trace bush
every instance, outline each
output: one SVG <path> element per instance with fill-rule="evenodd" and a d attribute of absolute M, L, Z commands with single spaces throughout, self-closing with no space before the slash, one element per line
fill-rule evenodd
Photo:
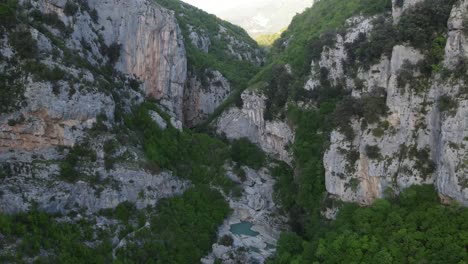
<path fill-rule="evenodd" d="M 381 157 L 381 151 L 379 147 L 375 145 L 368 145 L 365 147 L 366 155 L 367 155 L 369 159 L 380 159 Z"/>
<path fill-rule="evenodd" d="M 0 74 L 0 113 L 7 113 L 15 110 L 21 107 L 23 103 L 24 97 L 24 87 L 21 83 L 20 79 L 23 72 L 15 70 L 11 71 L 4 70 L 4 72 Z"/>
<path fill-rule="evenodd" d="M 110 66 L 111 65 L 114 65 L 118 60 L 120 57 L 121 49 L 122 45 L 115 42 L 108 46 L 104 44 L 101 45 L 101 53 L 106 56 L 108 57 Z"/>
<path fill-rule="evenodd" d="M 79 6 L 71 1 L 67 1 L 65 5 L 64 10 L 65 15 L 69 16 L 73 16 L 78 12 L 79 8 Z"/>
<path fill-rule="evenodd" d="M 91 10 L 89 14 L 91 18 L 94 23 L 98 23 L 99 19 L 99 17 L 98 13 L 96 9 L 92 9 L 94 10 Z"/>
<path fill-rule="evenodd" d="M 444 96 L 440 96 L 438 100 L 438 105 L 437 103 L 440 112 L 447 113 L 451 115 L 455 115 L 458 108 L 458 102 L 452 98 L 453 97 L 446 95 L 442 95 Z"/>
<path fill-rule="evenodd" d="M 28 59 L 35 58 L 38 52 L 37 42 L 32 36 L 29 30 L 27 29 L 20 29 L 16 31 L 15 31 L 10 34 L 10 43 L 11 45 L 21 58 L 26 59 Z"/>
<path fill-rule="evenodd" d="M 364 33 L 360 33 L 357 39 L 352 43 L 346 43 L 345 45 L 348 55 L 346 66 L 352 68 L 346 70 L 353 72 L 357 72 L 357 65 L 363 66 L 365 69 L 369 69 L 371 65 L 375 64 L 381 59 L 382 55 L 389 57 L 391 54 L 397 39 L 397 31 L 393 25 L 393 21 L 384 17 L 379 17 L 374 23 L 374 27 L 368 38 Z M 359 65 L 355 62 L 359 62 Z"/>
<path fill-rule="evenodd" d="M 117 150 L 119 146 L 118 145 L 118 141 L 114 140 L 109 140 L 105 142 L 103 146 L 104 156 L 105 169 L 108 171 L 112 169 L 114 165 L 115 161 L 115 159 L 113 156 Z"/>
<path fill-rule="evenodd" d="M 231 153 L 232 160 L 239 164 L 244 165 L 250 167 L 254 169 L 260 169 L 264 165 L 265 161 L 265 155 L 263 151 L 258 147 L 245 138 L 241 138 L 232 142 Z"/>
<path fill-rule="evenodd" d="M 127 201 L 122 203 L 121 203 L 115 208 L 114 212 L 115 218 L 125 223 L 129 223 L 127 222 L 136 214 L 137 210 L 135 204 Z"/>
<path fill-rule="evenodd" d="M 291 74 L 288 73 L 285 65 L 274 65 L 272 72 L 273 77 L 269 83 L 264 89 L 264 93 L 267 98 L 265 103 L 266 105 L 264 115 L 265 120 L 271 120 L 275 118 L 278 113 L 280 113 L 286 104 L 288 99 L 289 89 L 292 78 Z"/>
<path fill-rule="evenodd" d="M 12 27 L 16 25 L 16 10 L 18 6 L 17 0 L 4 0 L 0 5 L 0 25 L 2 25 L 8 28 Z"/>
<path fill-rule="evenodd" d="M 406 0 L 396 0 L 395 3 L 396 6 L 402 8 L 404 5 L 404 1 Z"/>
<path fill-rule="evenodd" d="M 60 68 L 56 66 L 55 66 L 51 69 L 46 65 L 42 63 L 33 61 L 31 61 L 26 64 L 25 63 L 24 69 L 28 72 L 34 74 L 37 79 L 42 81 L 46 81 L 55 82 L 62 80 L 66 77 L 66 72 L 64 71 Z"/>
<path fill-rule="evenodd" d="M 362 114 L 366 122 L 370 124 L 377 123 L 380 119 L 380 117 L 387 115 L 388 109 L 386 102 L 386 91 L 382 88 L 383 89 L 375 89 L 370 93 L 362 96 L 363 112 Z"/>
<path fill-rule="evenodd" d="M 228 247 L 232 246 L 234 241 L 232 237 L 233 236 L 227 235 L 222 236 L 219 240 L 218 243 L 218 244 Z"/>
<path fill-rule="evenodd" d="M 434 37 L 436 38 L 446 33 L 447 21 L 449 17 L 452 7 L 456 0 L 426 0 L 416 4 L 413 8 L 408 9 L 402 16 L 398 25 L 398 30 L 401 43 L 402 42 L 409 42 L 414 47 L 423 50 L 430 50 Z"/>
<path fill-rule="evenodd" d="M 65 160 L 61 162 L 60 167 L 60 174 L 59 176 L 62 180 L 73 183 L 80 179 L 83 175 L 77 168 L 79 162 L 96 162 L 97 158 L 96 152 L 88 147 L 84 146 L 77 145 L 70 150 Z"/>

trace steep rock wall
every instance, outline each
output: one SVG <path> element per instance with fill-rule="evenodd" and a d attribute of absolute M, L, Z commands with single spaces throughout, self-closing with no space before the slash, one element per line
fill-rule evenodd
<path fill-rule="evenodd" d="M 247 90 L 241 95 L 243 102 L 243 107 L 240 109 L 236 107 L 232 107 L 223 113 L 215 122 L 215 126 L 218 133 L 224 135 L 229 139 L 247 138 L 254 143 L 258 144 L 265 152 L 275 155 L 280 159 L 288 163 L 292 163 L 292 157 L 287 147 L 294 141 L 294 134 L 292 130 L 286 123 L 279 121 L 265 121 L 263 114 L 265 110 L 265 97 L 254 91 Z"/>
<path fill-rule="evenodd" d="M 369 204 L 391 192 L 395 193 L 414 184 L 435 184 L 441 196 L 449 200 L 453 199 L 467 206 L 468 198 L 466 171 L 467 167 L 467 102 L 464 78 L 443 78 L 440 74 L 436 74 L 424 83 L 410 83 L 403 87 L 399 83 L 399 75 L 404 71 L 409 71 L 407 65 L 415 65 L 425 58 L 422 52 L 405 45 L 394 46 L 390 59 L 383 57 L 378 64 L 372 65 L 369 71 L 359 70 L 358 76 L 363 82 L 363 89 L 357 89 L 352 78 L 343 73 L 338 69 L 330 67 L 330 82 L 337 76 L 345 79 L 353 97 L 358 98 L 380 86 L 386 91 L 386 100 L 387 114 L 374 124 L 368 124 L 362 119 L 351 120 L 351 125 L 354 135 L 351 140 L 338 130 L 332 132 L 330 146 L 324 156 L 324 164 L 326 171 L 326 187 L 328 192 L 341 200 Z M 462 21 L 466 18 L 466 1 L 462 1 L 460 5 L 455 4 L 448 25 L 449 32 L 445 52 L 445 66 L 454 71 L 466 57 L 466 44 Z M 322 56 L 319 65 L 337 65 L 346 59 L 347 53 L 335 52 L 335 56 Z M 442 100 L 450 100 L 452 110 L 441 109 Z M 313 76 L 308 83 L 319 82 Z M 414 78 L 419 78 L 418 72 L 413 72 Z M 323 54 L 329 53 L 329 49 L 325 48 Z M 331 58 L 335 62 L 325 61 Z M 411 1 L 404 1 L 406 6 Z M 377 156 L 372 150 L 378 151 Z"/>
<path fill-rule="evenodd" d="M 218 71 L 206 71 L 203 82 L 195 75 L 190 75 L 187 81 L 184 97 L 184 122 L 186 126 L 193 127 L 199 124 L 208 118 L 209 115 L 214 112 L 217 107 L 231 94 L 231 87 L 229 81 Z"/>

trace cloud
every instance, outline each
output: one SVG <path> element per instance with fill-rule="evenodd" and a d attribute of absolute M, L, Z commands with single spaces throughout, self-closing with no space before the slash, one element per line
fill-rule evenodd
<path fill-rule="evenodd" d="M 214 14 L 228 10 L 235 10 L 239 8 L 239 7 L 243 7 L 261 4 L 269 0 L 182 0 L 185 2 L 195 6 L 208 12 Z"/>

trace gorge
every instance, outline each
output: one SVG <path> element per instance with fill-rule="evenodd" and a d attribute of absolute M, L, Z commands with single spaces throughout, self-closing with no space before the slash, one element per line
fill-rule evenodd
<path fill-rule="evenodd" d="M 468 82 L 468 0 L 320 0 L 297 16 L 268 50 L 259 46 L 243 29 L 178 0 L 7 0 L 0 3 L 0 247 L 0 262 L 5 263 L 412 263 L 466 263 L 468 259 Z"/>

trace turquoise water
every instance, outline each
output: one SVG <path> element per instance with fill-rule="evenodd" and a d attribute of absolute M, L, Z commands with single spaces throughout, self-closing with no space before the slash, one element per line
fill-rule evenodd
<path fill-rule="evenodd" d="M 231 225 L 230 230 L 231 233 L 238 235 L 257 236 L 259 233 L 252 230 L 251 228 L 253 225 L 252 223 L 248 222 L 242 222 L 240 223 Z"/>

